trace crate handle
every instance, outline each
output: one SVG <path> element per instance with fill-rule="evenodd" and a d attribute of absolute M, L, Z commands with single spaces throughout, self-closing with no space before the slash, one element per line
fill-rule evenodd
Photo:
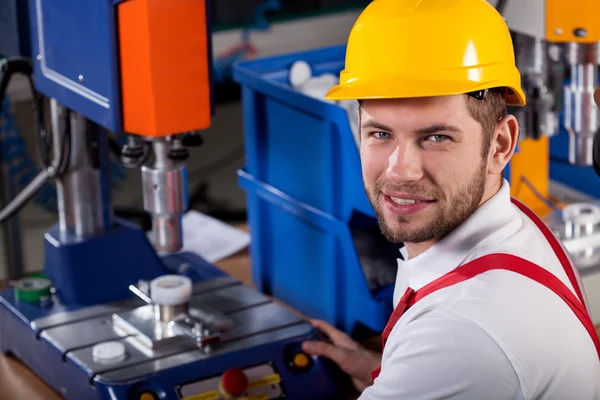
<path fill-rule="evenodd" d="M 239 182 L 244 189 L 253 191 L 262 198 L 292 214 L 323 230 L 332 232 L 338 235 L 345 234 L 346 224 L 326 213 L 314 207 L 295 199 L 291 196 L 276 188 L 258 179 L 242 168 L 238 170 Z"/>

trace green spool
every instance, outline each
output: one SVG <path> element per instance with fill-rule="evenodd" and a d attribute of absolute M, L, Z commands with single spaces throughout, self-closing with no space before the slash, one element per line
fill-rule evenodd
<path fill-rule="evenodd" d="M 30 277 L 19 280 L 15 287 L 14 287 L 17 299 L 21 301 L 32 303 L 39 302 L 42 297 L 50 296 L 52 284 L 49 279 L 39 276 Z"/>

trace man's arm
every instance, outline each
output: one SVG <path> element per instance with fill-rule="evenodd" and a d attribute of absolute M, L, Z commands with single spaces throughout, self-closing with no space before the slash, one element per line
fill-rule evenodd
<path fill-rule="evenodd" d="M 393 331 L 386 345 L 386 353 L 384 357 L 381 373 L 372 386 L 366 388 L 359 400 L 386 400 L 406 399 L 417 400 L 458 399 L 515 400 L 523 398 L 518 378 L 506 355 L 493 339 L 481 328 L 469 320 L 457 318 L 427 316 L 412 322 L 401 330 Z"/>

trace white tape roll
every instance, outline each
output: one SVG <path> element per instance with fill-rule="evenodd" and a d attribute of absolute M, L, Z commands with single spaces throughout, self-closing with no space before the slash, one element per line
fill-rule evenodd
<path fill-rule="evenodd" d="M 165 305 L 179 305 L 189 302 L 192 294 L 192 281 L 188 277 L 177 275 L 166 275 L 157 278 L 151 281 L 150 285 L 151 299 L 154 304 Z"/>

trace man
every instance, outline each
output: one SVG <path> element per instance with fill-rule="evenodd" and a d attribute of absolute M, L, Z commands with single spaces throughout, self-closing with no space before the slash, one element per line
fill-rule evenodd
<path fill-rule="evenodd" d="M 403 243 L 394 296 L 395 311 L 382 335 L 384 348 L 381 356 L 366 350 L 349 337 L 320 320 L 314 324 L 330 337 L 330 342 L 307 342 L 302 345 L 306 352 L 330 358 L 349 374 L 362 393 L 360 399 L 600 399 L 600 349 L 574 269 L 557 241 L 534 213 L 512 198 L 503 171 L 514 153 L 520 130 L 514 116 L 506 114 L 506 105 L 525 106 L 508 27 L 496 10 L 484 0 L 374 0 L 360 16 L 349 37 L 345 70 L 341 73 L 340 83 L 327 94 L 330 100 L 359 100 L 360 151 L 365 188 L 383 233 L 392 242 Z"/>

